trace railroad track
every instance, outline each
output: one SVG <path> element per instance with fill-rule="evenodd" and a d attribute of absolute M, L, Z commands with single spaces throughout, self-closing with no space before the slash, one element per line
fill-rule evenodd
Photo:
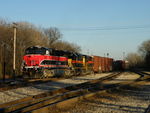
<path fill-rule="evenodd" d="M 27 112 L 32 111 L 36 109 L 59 102 L 69 99 L 73 98 L 78 97 L 82 98 L 82 95 L 87 95 L 85 94 L 91 95 L 93 92 L 93 95 L 96 91 L 101 90 L 101 91 L 105 89 L 106 87 L 106 86 L 102 86 L 101 83 L 103 81 L 112 79 L 120 75 L 121 73 L 122 72 L 118 72 L 114 73 L 109 75 L 110 76 L 103 77 L 99 79 L 95 80 L 93 80 L 83 83 L 72 86 L 69 86 L 65 88 L 60 88 L 62 89 L 55 90 L 45 93 L 44 93 L 37 95 L 28 97 L 14 101 L 6 103 L 0 105 L 0 111 L 1 113 L 8 112 L 12 112 L 16 113 L 21 112 Z M 107 89 L 108 88 L 111 88 L 116 86 L 114 85 L 107 85 Z"/>
<path fill-rule="evenodd" d="M 136 80 L 139 81 L 150 80 L 150 74 L 147 73 L 143 71 L 133 70 L 133 72 L 141 76 L 140 77 L 140 78 Z"/>
<path fill-rule="evenodd" d="M 5 82 L 0 84 L 0 91 L 5 91 L 18 88 L 30 86 L 38 84 L 45 83 L 49 82 L 54 81 L 62 80 L 64 78 L 47 78 L 43 79 L 23 79 L 25 80 L 22 79 L 12 80 L 9 82 Z"/>
<path fill-rule="evenodd" d="M 0 83 L 0 91 L 5 91 L 18 88 L 24 87 L 31 86 L 44 83 L 50 82 L 54 81 L 53 82 L 65 79 L 63 78 L 43 78 L 39 79 L 41 78 L 31 79 L 27 78 L 25 79 L 21 79 L 11 80 L 3 82 Z M 85 76 L 83 75 L 82 75 L 80 76 Z"/>
<path fill-rule="evenodd" d="M 10 112 L 18 113 L 23 112 L 30 112 L 34 113 L 43 112 L 45 113 L 50 111 L 47 110 L 51 108 L 51 107 L 64 105 L 64 103 L 75 102 L 81 99 L 87 98 L 106 91 L 112 91 L 113 89 L 120 88 L 129 84 L 137 82 L 142 82 L 140 81 L 150 79 L 143 75 L 142 76 L 135 80 L 131 82 L 123 82 L 115 84 L 111 84 L 107 85 L 102 83 L 102 82 L 111 80 L 116 77 L 122 74 L 121 73 L 120 71 L 119 73 L 115 73 L 108 75 L 110 76 L 103 77 L 99 79 L 95 80 L 93 80 L 83 83 L 72 86 L 67 87 L 56 90 L 51 91 L 46 93 L 44 93 L 37 95 L 28 97 L 0 105 L 0 111 L 1 113 Z"/>
<path fill-rule="evenodd" d="M 85 99 L 98 94 L 101 94 L 108 91 L 108 92 L 112 92 L 117 89 L 118 89 L 118 90 L 126 87 L 130 87 L 131 84 L 131 86 L 133 85 L 137 85 L 137 83 L 142 81 L 144 80 L 148 80 L 150 79 L 146 77 L 148 76 L 143 75 L 141 78 L 141 76 L 138 78 L 132 81 L 128 81 L 115 84 L 106 85 L 102 85 L 100 84 L 95 87 L 92 87 L 84 91 L 86 92 L 84 94 L 82 91 L 82 95 L 78 95 L 72 96 L 69 97 L 69 95 L 65 97 L 62 97 L 61 100 L 58 101 L 51 104 L 51 102 L 49 105 L 36 109 L 35 109 L 30 112 L 34 113 L 43 112 L 43 113 L 50 112 L 49 109 L 53 108 L 51 107 L 56 108 L 61 108 L 62 105 L 64 109 L 65 106 L 63 105 L 74 103 L 80 100 Z M 147 112 L 145 113 L 149 113 L 149 110 L 150 108 L 147 108 Z M 109 80 L 108 78 L 107 81 Z M 100 87 L 97 87 L 98 86 Z"/>

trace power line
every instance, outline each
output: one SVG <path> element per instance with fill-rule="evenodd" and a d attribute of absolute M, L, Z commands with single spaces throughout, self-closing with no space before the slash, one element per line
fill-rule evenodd
<path fill-rule="evenodd" d="M 59 28 L 60 30 L 71 31 L 93 31 L 106 30 L 120 30 L 133 29 L 141 29 L 150 28 L 150 25 L 137 25 L 135 26 L 119 26 L 115 27 L 117 26 L 113 27 L 112 26 L 102 27 L 77 27 L 79 28 L 72 27 L 68 28 L 70 27 L 66 28 Z"/>

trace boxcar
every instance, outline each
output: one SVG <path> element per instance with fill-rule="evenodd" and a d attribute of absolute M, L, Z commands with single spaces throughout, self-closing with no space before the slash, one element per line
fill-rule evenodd
<path fill-rule="evenodd" d="M 112 71 L 113 63 L 113 59 L 111 58 L 97 56 L 93 56 L 93 58 L 94 64 L 93 69 L 95 73 L 106 72 Z"/>

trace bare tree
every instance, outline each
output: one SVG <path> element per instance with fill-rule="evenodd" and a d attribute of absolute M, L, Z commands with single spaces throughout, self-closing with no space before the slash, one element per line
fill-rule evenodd
<path fill-rule="evenodd" d="M 147 53 L 150 52 L 150 40 L 146 40 L 148 41 L 144 41 L 139 48 L 139 51 L 143 54 L 141 55 L 146 56 Z"/>
<path fill-rule="evenodd" d="M 8 20 L 4 19 L 5 18 L 0 18 L 0 25 L 4 26 L 8 26 L 9 24 L 8 25 Z"/>
<path fill-rule="evenodd" d="M 18 60 L 16 61 L 18 69 L 17 71 L 20 73 L 20 69 L 21 69 L 20 67 L 22 62 L 22 58 L 24 54 L 24 52 L 27 47 L 39 45 L 40 46 L 48 47 L 48 44 L 46 43 L 48 40 L 46 37 L 44 40 L 43 36 L 44 37 L 41 31 L 35 26 L 29 23 L 25 22 L 21 22 L 17 23 L 17 50 L 18 50 L 16 54 Z"/>
<path fill-rule="evenodd" d="M 54 43 L 62 38 L 62 34 L 60 32 L 57 28 L 50 28 L 42 30 L 45 32 L 43 32 L 46 38 L 47 37 L 49 40 L 49 46 L 51 47 Z"/>
<path fill-rule="evenodd" d="M 66 42 L 68 41 L 57 41 L 54 45 L 53 43 L 53 48 L 61 50 L 65 50 L 75 52 L 80 52 L 81 50 L 80 46 L 77 45 L 77 44 Z M 58 45 L 59 45 L 59 46 L 58 47 Z"/>
<path fill-rule="evenodd" d="M 4 69 L 3 65 L 4 61 L 4 58 L 7 60 L 5 61 L 9 63 L 6 63 L 6 67 L 5 67 L 7 71 L 6 71 L 7 73 L 5 74 L 11 73 L 12 61 L 12 56 L 13 58 L 12 53 L 12 45 L 13 47 L 12 43 L 13 39 L 12 40 L 13 34 L 13 32 L 10 26 L 10 23 L 6 21 L 3 19 L 4 20 L 0 20 L 0 45 L 1 49 L 0 50 L 0 62 L 1 64 L 0 65 L 3 67 L 0 69 Z"/>
<path fill-rule="evenodd" d="M 126 59 L 129 63 L 129 67 L 138 67 L 142 65 L 143 63 L 143 58 L 139 55 L 136 53 L 129 53 L 126 58 Z"/>
<path fill-rule="evenodd" d="M 145 65 L 145 68 L 146 66 L 149 70 L 150 64 L 150 40 L 146 40 L 148 41 L 144 41 L 139 48 L 139 51 L 142 55 L 144 59 Z"/>

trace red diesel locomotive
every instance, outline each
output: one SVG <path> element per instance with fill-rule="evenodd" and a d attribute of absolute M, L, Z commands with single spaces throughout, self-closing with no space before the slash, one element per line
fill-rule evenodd
<path fill-rule="evenodd" d="M 25 50 L 25 54 L 23 58 L 23 71 L 24 75 L 27 75 L 31 77 L 41 78 L 57 76 L 64 76 L 66 77 L 76 75 L 89 73 L 93 72 L 93 61 L 92 57 L 85 55 L 84 55 L 77 53 L 66 51 L 52 49 L 50 48 L 40 47 L 34 46 L 36 47 L 30 47 Z"/>

